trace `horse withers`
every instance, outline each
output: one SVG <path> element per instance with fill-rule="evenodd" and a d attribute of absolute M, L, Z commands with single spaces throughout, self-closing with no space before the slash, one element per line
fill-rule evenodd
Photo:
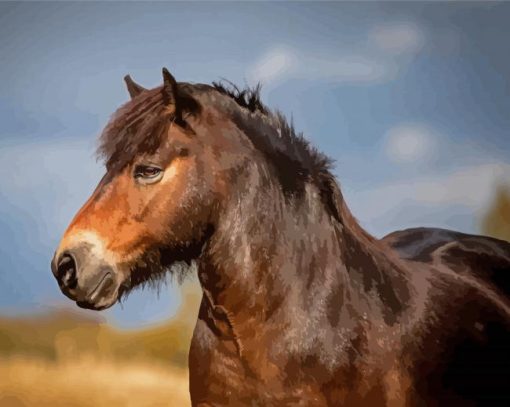
<path fill-rule="evenodd" d="M 233 86 L 180 83 L 164 68 L 162 86 L 148 90 L 125 77 L 131 100 L 117 110 L 100 137 L 98 152 L 105 162 L 106 174 L 66 230 L 51 265 L 62 292 L 82 307 L 99 310 L 110 307 L 134 287 L 159 281 L 178 262 L 195 263 L 203 295 L 189 354 L 191 404 L 195 406 L 340 406 L 502 405 L 510 403 L 510 307 L 509 303 L 510 243 L 435 229 L 420 229 L 397 232 L 379 241 L 364 231 L 351 215 L 331 170 L 331 160 L 309 145 L 278 112 L 272 112 L 260 102 L 258 90 L 241 90 Z"/>

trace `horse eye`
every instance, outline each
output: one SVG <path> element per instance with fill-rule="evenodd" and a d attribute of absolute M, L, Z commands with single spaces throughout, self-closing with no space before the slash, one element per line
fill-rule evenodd
<path fill-rule="evenodd" d="M 140 178 L 148 180 L 154 179 L 160 175 L 162 171 L 159 167 L 140 165 L 136 167 L 134 175 L 135 175 L 135 178 Z"/>

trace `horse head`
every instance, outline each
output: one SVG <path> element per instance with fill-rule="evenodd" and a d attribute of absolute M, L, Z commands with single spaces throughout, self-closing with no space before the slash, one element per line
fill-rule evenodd
<path fill-rule="evenodd" d="M 99 153 L 105 160 L 106 173 L 89 199 L 77 213 L 67 229 L 55 253 L 51 266 L 62 292 L 81 307 L 99 310 L 112 306 L 122 295 L 138 285 L 157 280 L 174 264 L 181 261 L 189 262 L 197 257 L 218 216 L 220 197 L 225 194 L 225 172 L 239 164 L 234 155 L 228 153 L 233 147 L 233 141 L 221 136 L 229 124 L 213 110 L 203 108 L 191 91 L 192 85 L 178 84 L 167 70 L 163 69 L 164 85 L 147 91 L 126 75 L 125 79 L 131 99 L 115 113 L 101 135 Z"/>

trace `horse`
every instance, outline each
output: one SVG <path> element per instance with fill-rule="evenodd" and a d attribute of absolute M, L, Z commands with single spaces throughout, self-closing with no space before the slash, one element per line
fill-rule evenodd
<path fill-rule="evenodd" d="M 114 113 L 99 138 L 98 154 L 105 162 L 105 175 L 65 231 L 50 266 L 62 292 L 82 308 L 106 310 L 136 287 L 156 284 L 179 265 L 188 264 L 197 275 L 203 293 L 189 353 L 189 381 L 192 406 L 439 406 L 510 405 L 510 243 L 495 239 L 427 228 L 399 231 L 378 240 L 362 228 L 350 212 L 332 170 L 334 162 L 309 144 L 279 112 L 268 109 L 260 100 L 260 87 L 241 89 L 230 83 L 195 84 L 178 81 L 163 67 L 163 85 L 149 90 L 125 76 L 130 99 Z"/>

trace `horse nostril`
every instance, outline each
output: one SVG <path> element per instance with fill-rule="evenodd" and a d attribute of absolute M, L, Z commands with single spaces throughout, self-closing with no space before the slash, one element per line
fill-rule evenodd
<path fill-rule="evenodd" d="M 64 253 L 61 257 L 58 262 L 57 269 L 57 278 L 60 285 L 67 288 L 72 289 L 76 288 L 77 284 L 76 271 L 76 263 L 74 259 L 70 254 Z"/>

